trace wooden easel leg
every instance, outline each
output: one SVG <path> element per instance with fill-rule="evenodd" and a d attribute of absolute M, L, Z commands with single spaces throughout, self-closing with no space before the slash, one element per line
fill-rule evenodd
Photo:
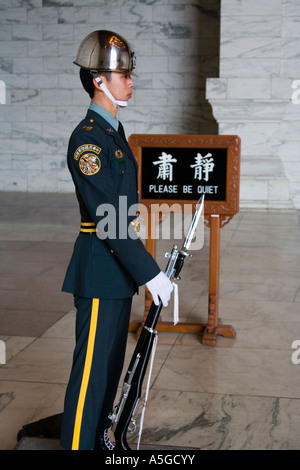
<path fill-rule="evenodd" d="M 208 311 L 208 323 L 204 331 L 202 339 L 202 344 L 212 345 L 216 345 L 217 336 L 220 335 L 227 337 L 234 337 L 237 335 L 231 326 L 221 325 L 221 321 L 219 318 L 219 274 L 220 252 L 220 216 L 213 214 L 210 217 L 210 249 L 209 272 L 209 288 Z"/>

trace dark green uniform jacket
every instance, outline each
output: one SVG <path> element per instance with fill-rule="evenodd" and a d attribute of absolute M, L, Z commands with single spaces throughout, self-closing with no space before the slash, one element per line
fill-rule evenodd
<path fill-rule="evenodd" d="M 95 298 L 123 298 L 132 296 L 137 290 L 137 286 L 141 286 L 157 275 L 161 271 L 156 262 L 146 250 L 143 243 L 139 238 L 128 235 L 127 228 L 135 218 L 135 211 L 130 210 L 138 201 L 137 174 L 137 163 L 124 136 L 117 132 L 104 118 L 94 111 L 89 110 L 86 117 L 77 127 L 71 135 L 68 151 L 68 166 L 74 182 L 81 215 L 81 226 L 84 231 L 80 232 L 75 243 L 73 254 L 68 268 L 62 290 L 84 297 Z M 97 232 L 88 233 L 94 222 Z"/>

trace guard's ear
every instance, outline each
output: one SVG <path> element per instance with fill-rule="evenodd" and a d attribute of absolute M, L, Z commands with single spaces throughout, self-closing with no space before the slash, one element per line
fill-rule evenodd
<path fill-rule="evenodd" d="M 93 83 L 96 88 L 100 91 L 102 92 L 102 90 L 100 86 L 101 82 L 102 84 L 102 79 L 101 81 L 100 77 L 96 77 L 94 78 L 93 79 Z"/>

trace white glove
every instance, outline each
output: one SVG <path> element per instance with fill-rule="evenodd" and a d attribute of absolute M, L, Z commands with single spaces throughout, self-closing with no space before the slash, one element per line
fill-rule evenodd
<path fill-rule="evenodd" d="M 160 273 L 148 282 L 147 281 L 146 286 L 152 295 L 155 305 L 159 305 L 159 296 L 163 304 L 163 306 L 167 306 L 170 299 L 171 294 L 173 290 L 173 284 L 165 274 L 161 271 Z"/>

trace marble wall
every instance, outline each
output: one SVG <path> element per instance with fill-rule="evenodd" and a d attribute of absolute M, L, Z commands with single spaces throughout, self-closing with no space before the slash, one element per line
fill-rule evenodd
<path fill-rule="evenodd" d="M 55 0 L 0 0 L 0 191 L 36 191 L 63 192 L 74 191 L 66 165 L 66 148 L 71 131 L 84 114 L 89 102 L 88 95 L 82 90 L 78 75 L 78 69 L 73 63 L 79 43 L 90 31 L 103 28 L 115 30 L 126 37 L 133 44 L 137 54 L 137 71 L 140 77 L 135 80 L 135 92 L 128 108 L 119 112 L 119 118 L 124 122 L 126 133 L 237 134 L 242 138 L 241 192 L 241 207 L 260 208 L 300 208 L 300 25 L 299 0 Z"/>
<path fill-rule="evenodd" d="M 213 112 L 219 124 L 219 134 L 239 134 L 242 140 L 241 191 L 241 203 L 242 207 L 275 208 L 300 207 L 300 45 L 300 17 L 299 0 L 221 0 L 221 28 L 220 73 L 218 78 L 207 80 L 207 97 L 213 108 Z"/>
<path fill-rule="evenodd" d="M 120 112 L 119 117 L 123 122 L 127 135 L 134 133 L 184 133 L 201 134 L 218 133 L 218 127 L 210 106 L 205 96 L 206 78 L 219 76 L 219 48 L 220 0 L 5 0 L 0 0 L 0 80 L 5 84 L 5 101 L 2 86 L 0 97 L 0 191 L 45 191 L 64 192 L 73 191 L 73 185 L 66 167 L 66 152 L 68 139 L 73 128 L 85 114 L 90 99 L 79 82 L 78 69 L 73 63 L 80 42 L 91 31 L 99 29 L 109 29 L 119 32 L 133 44 L 137 55 L 137 72 L 140 76 L 135 81 L 135 93 L 127 109 Z"/>

